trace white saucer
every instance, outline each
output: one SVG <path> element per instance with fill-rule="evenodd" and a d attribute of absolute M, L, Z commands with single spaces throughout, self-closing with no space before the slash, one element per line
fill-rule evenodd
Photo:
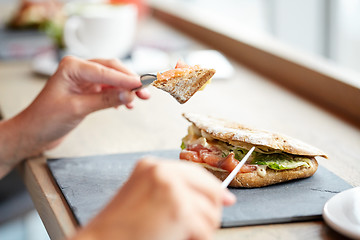
<path fill-rule="evenodd" d="M 58 66 L 58 62 L 54 51 L 46 51 L 48 52 L 41 53 L 34 57 L 31 67 L 33 72 L 42 75 L 46 76 L 50 76 L 54 74 Z"/>
<path fill-rule="evenodd" d="M 360 187 L 356 187 L 342 192 L 329 199 L 325 205 L 323 211 L 323 217 L 326 223 L 332 228 L 338 232 L 348 237 L 355 239 L 360 239 Z"/>

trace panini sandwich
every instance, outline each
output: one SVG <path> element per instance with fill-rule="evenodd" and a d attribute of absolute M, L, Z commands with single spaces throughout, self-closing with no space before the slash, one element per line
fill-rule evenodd
<path fill-rule="evenodd" d="M 318 163 L 315 158 L 318 156 L 327 158 L 327 155 L 320 150 L 303 142 L 281 134 L 250 128 L 238 123 L 217 118 L 190 113 L 182 115 L 192 124 L 188 129 L 188 135 L 183 138 L 182 143 L 182 150 L 180 154 L 180 159 L 194 162 L 200 164 L 221 180 L 223 181 L 252 147 L 255 146 L 255 150 L 234 179 L 229 186 L 234 187 L 242 187 L 249 188 L 266 186 L 295 179 L 306 178 L 312 176 L 316 171 L 318 167 Z"/>

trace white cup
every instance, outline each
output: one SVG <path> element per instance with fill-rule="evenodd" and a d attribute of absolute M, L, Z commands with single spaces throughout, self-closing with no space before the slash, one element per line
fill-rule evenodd
<path fill-rule="evenodd" d="M 70 16 L 65 24 L 64 31 L 64 40 L 68 53 L 71 54 L 86 58 L 122 58 L 129 54 L 133 45 L 137 22 L 137 10 L 136 6 L 132 4 L 117 5 L 99 4 L 79 4 L 67 6 L 67 9 Z"/>

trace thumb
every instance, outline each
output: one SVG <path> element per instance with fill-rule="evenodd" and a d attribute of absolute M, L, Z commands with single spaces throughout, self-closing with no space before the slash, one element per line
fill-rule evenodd
<path fill-rule="evenodd" d="M 222 198 L 222 203 L 224 206 L 228 206 L 233 205 L 236 201 L 236 196 L 231 192 L 227 189 L 223 189 Z"/>
<path fill-rule="evenodd" d="M 101 92 L 89 95 L 83 95 L 81 96 L 81 100 L 83 103 L 83 109 L 85 114 L 88 114 L 95 111 L 121 105 L 131 105 L 131 103 L 134 99 L 135 97 L 135 93 L 128 91 L 121 91 L 114 89 L 108 89 Z"/>

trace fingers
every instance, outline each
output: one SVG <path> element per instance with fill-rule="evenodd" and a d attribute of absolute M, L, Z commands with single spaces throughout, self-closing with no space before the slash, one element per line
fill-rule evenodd
<path fill-rule="evenodd" d="M 233 205 L 236 201 L 236 196 L 227 189 L 223 189 L 222 196 L 222 204 L 225 206 L 229 206 Z"/>
<path fill-rule="evenodd" d="M 89 60 L 89 61 L 101 64 L 105 66 L 121 72 L 123 72 L 129 75 L 136 76 L 134 77 L 138 78 L 138 75 L 127 68 L 122 62 L 117 59 L 91 59 L 93 60 Z M 150 92 L 145 88 L 144 88 L 137 91 L 136 90 L 136 94 L 140 99 L 144 99 L 145 100 L 150 98 Z M 126 105 L 129 109 L 134 107 L 130 104 L 128 105 Z"/>
<path fill-rule="evenodd" d="M 188 170 L 183 172 L 191 176 L 187 179 L 193 179 L 196 175 L 196 181 L 191 181 L 190 184 L 196 189 L 206 195 L 213 200 L 216 204 L 220 204 L 226 206 L 230 206 L 236 202 L 236 196 L 227 189 L 222 189 L 220 181 L 204 169 L 198 166 L 191 163 L 186 163 L 194 166 L 193 171 Z M 220 201 L 216 196 L 221 196 Z M 198 173 L 195 171 L 200 171 Z"/>
<path fill-rule="evenodd" d="M 189 225 L 188 234 L 188 239 L 199 240 L 208 240 L 213 239 L 213 235 L 215 230 L 219 228 L 220 224 L 221 216 L 221 209 L 219 206 L 215 206 L 212 201 L 210 201 L 207 197 L 203 195 L 199 195 L 195 194 L 193 200 L 192 204 L 194 205 L 191 219 L 188 219 L 188 227 Z"/>
<path fill-rule="evenodd" d="M 87 61 L 73 57 L 69 56 L 63 58 L 58 69 L 62 69 L 65 73 L 64 74 L 70 77 L 73 81 L 78 82 L 87 82 L 91 83 L 104 84 L 116 87 L 120 89 L 126 90 L 130 90 L 141 86 L 140 78 L 132 73 L 130 74 L 128 70 L 114 61 L 107 60 L 99 60 Z M 101 64 L 103 63 L 108 65 L 112 67 Z"/>
<path fill-rule="evenodd" d="M 134 99 L 134 93 L 126 91 L 125 91 L 118 93 L 118 99 L 120 104 L 129 105 Z"/>
<path fill-rule="evenodd" d="M 133 102 L 129 102 L 131 103 L 125 104 L 126 108 L 131 109 L 135 108 L 134 107 Z"/>
<path fill-rule="evenodd" d="M 74 111 L 81 115 L 85 115 L 95 111 L 112 107 L 117 107 L 123 104 L 126 108 L 130 109 L 134 108 L 133 102 L 135 98 L 136 94 L 131 91 L 120 91 L 116 89 L 107 89 L 98 93 L 83 95 L 78 95 L 76 99 L 77 104 L 74 104 L 77 109 Z"/>
<path fill-rule="evenodd" d="M 220 206 L 222 202 L 222 199 L 220 194 L 222 193 L 221 182 L 216 178 L 204 169 L 201 167 L 192 163 L 183 162 L 184 166 L 185 170 L 184 168 L 183 174 L 186 175 L 185 179 L 188 183 L 190 185 L 199 192 L 200 192 L 205 195 L 210 199 L 212 200 L 215 205 Z"/>
<path fill-rule="evenodd" d="M 114 89 L 108 89 L 98 93 L 86 95 L 79 95 L 79 100 L 82 104 L 80 111 L 85 111 L 79 114 L 85 115 L 95 111 L 107 108 L 121 105 L 125 105 L 129 109 L 133 108 L 132 102 L 136 95 L 132 92 L 127 91 L 123 91 L 119 92 L 118 90 Z"/>
<path fill-rule="evenodd" d="M 87 61 L 69 56 L 62 59 L 59 66 L 56 76 L 60 76 L 60 79 L 66 79 L 68 81 L 63 81 L 69 92 L 76 93 L 76 99 L 72 101 L 75 113 L 81 116 L 92 112 L 98 110 L 110 107 L 116 107 L 120 105 L 123 105 L 129 109 L 134 108 L 133 101 L 135 96 L 137 96 L 141 99 L 147 99 L 151 96 L 147 89 L 142 89 L 132 93 L 132 89 L 139 87 L 141 84 L 139 77 L 128 69 L 118 60 L 96 59 Z M 97 86 L 101 88 L 97 91 L 93 91 Z M 87 90 L 91 87 L 93 93 Z M 59 79 L 55 77 L 54 79 Z"/>
<path fill-rule="evenodd" d="M 217 203 L 218 199 L 213 197 L 216 196 L 221 196 L 220 200 L 220 204 L 224 206 L 228 206 L 232 205 L 236 202 L 236 198 L 234 194 L 229 191 L 229 189 L 223 189 L 221 186 L 221 182 L 216 178 L 204 169 L 196 165 L 193 167 L 200 168 L 198 169 L 202 171 L 198 173 L 194 172 L 188 171 L 186 171 L 186 174 L 195 175 L 200 176 L 196 178 L 196 181 L 192 181 L 190 184 L 196 189 L 211 198 Z"/>
<path fill-rule="evenodd" d="M 113 69 L 126 73 L 130 75 L 137 76 L 137 74 L 128 69 L 122 62 L 116 59 L 94 59 L 90 60 L 90 61 L 98 63 Z M 150 98 L 150 92 L 145 88 L 144 88 L 137 91 L 136 90 L 136 94 L 140 99 L 144 99 L 145 100 Z M 129 108 L 131 108 L 131 106 L 126 106 Z"/>
<path fill-rule="evenodd" d="M 229 206 L 235 203 L 236 199 L 235 195 L 228 190 L 221 187 L 221 183 L 218 179 L 201 167 L 192 163 L 184 162 L 160 162 L 163 164 L 175 164 L 177 169 L 183 177 L 186 182 L 199 193 L 203 194 L 213 201 L 214 204 L 220 205 Z M 145 165 L 152 165 L 156 164 L 159 160 L 155 158 L 151 157 L 146 157 L 139 162 Z"/>
<path fill-rule="evenodd" d="M 194 200 L 195 205 L 196 203 L 196 209 L 201 213 L 200 217 L 207 223 L 210 228 L 218 228 L 220 224 L 221 212 L 221 208 L 218 207 L 213 204 L 206 196 L 202 195 L 194 195 L 197 196 Z"/>
<path fill-rule="evenodd" d="M 139 90 L 137 92 L 136 90 L 136 95 L 141 99 L 145 100 L 150 98 L 150 93 L 148 89 L 144 88 Z"/>
<path fill-rule="evenodd" d="M 98 63 L 108 67 L 125 73 L 131 75 L 137 76 L 137 74 L 136 74 L 127 68 L 122 62 L 117 59 L 91 59 L 89 61 Z"/>
<path fill-rule="evenodd" d="M 90 61 L 98 63 L 110 68 L 126 73 L 130 75 L 137 76 L 137 74 L 128 69 L 122 62 L 116 59 L 91 59 L 93 60 L 88 60 Z M 150 97 L 150 92 L 145 88 L 136 91 L 136 95 L 141 99 L 149 99 Z"/>
<path fill-rule="evenodd" d="M 200 239 L 205 240 L 212 239 L 213 233 L 220 225 L 222 205 L 222 200 L 225 199 L 225 202 L 230 202 L 226 196 L 227 190 L 222 189 L 219 181 L 214 177 L 203 169 L 197 166 L 177 161 L 160 161 L 152 157 L 146 157 L 138 162 L 130 179 L 140 181 L 143 187 L 145 182 L 152 189 L 147 192 L 147 203 L 152 204 L 157 202 L 156 206 L 161 206 L 161 210 L 157 209 L 157 216 L 164 219 L 157 220 L 164 223 L 164 229 L 175 229 L 185 235 L 184 239 Z M 199 181 L 199 184 L 194 183 Z"/>
<path fill-rule="evenodd" d="M 188 235 L 190 235 L 188 239 L 193 240 L 209 240 L 213 239 L 213 235 L 216 229 L 217 228 L 211 228 L 206 222 L 202 221 L 196 221 L 191 227 L 192 228 L 190 234 Z"/>

